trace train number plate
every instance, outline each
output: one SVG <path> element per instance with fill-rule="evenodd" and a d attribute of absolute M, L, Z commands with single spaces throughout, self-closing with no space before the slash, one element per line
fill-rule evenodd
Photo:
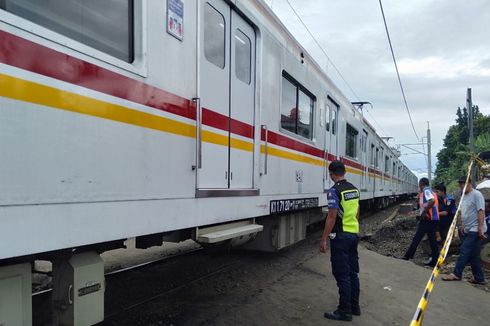
<path fill-rule="evenodd" d="M 315 198 L 308 198 L 294 199 L 274 200 L 270 201 L 270 214 L 273 214 L 293 211 L 305 209 L 307 208 L 318 207 L 319 203 L 319 198 L 317 197 Z"/>

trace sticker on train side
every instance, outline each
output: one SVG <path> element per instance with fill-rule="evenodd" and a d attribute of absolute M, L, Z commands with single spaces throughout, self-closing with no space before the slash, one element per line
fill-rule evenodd
<path fill-rule="evenodd" d="M 270 214 L 275 214 L 280 213 L 300 210 L 309 208 L 318 207 L 319 203 L 319 197 L 313 198 L 305 198 L 295 199 L 273 200 L 270 201 Z"/>

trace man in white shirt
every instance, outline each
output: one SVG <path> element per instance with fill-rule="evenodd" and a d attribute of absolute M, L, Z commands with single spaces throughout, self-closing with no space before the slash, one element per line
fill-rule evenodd
<path fill-rule="evenodd" d="M 483 195 L 477 190 L 472 188 L 471 181 L 469 179 L 464 196 L 461 203 L 461 226 L 462 242 L 460 246 L 460 253 L 453 273 L 443 276 L 442 279 L 446 281 L 452 281 L 461 280 L 463 271 L 468 261 L 471 266 L 473 277 L 469 282 L 477 284 L 486 284 L 484 274 L 481 265 L 480 258 L 481 240 L 486 239 L 487 226 L 485 222 L 485 201 Z M 460 178 L 459 181 L 460 188 L 463 190 L 466 182 L 466 178 Z"/>

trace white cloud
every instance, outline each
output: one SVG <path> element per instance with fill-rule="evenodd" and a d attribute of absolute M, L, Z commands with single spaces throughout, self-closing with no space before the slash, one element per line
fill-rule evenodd
<path fill-rule="evenodd" d="M 423 78 L 452 79 L 463 76 L 490 77 L 490 68 L 481 68 L 481 62 L 473 58 L 463 58 L 456 60 L 433 56 L 424 58 L 404 59 L 398 61 L 400 73 L 406 75 L 418 75 Z"/>

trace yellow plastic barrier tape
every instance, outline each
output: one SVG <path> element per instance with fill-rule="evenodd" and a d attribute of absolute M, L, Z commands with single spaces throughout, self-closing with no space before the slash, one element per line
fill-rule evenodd
<path fill-rule="evenodd" d="M 470 163 L 467 174 L 466 181 L 458 207 L 455 216 L 449 230 L 443 247 L 441 250 L 437 263 L 434 268 L 425 288 L 422 296 L 418 304 L 418 306 L 410 324 L 410 326 L 418 326 L 422 325 L 425 310 L 427 306 L 429 298 L 434 286 L 434 282 L 438 275 L 439 275 L 439 271 L 445 260 L 452 240 L 456 229 L 456 225 L 457 221 L 461 214 L 461 204 L 464 197 L 467 185 L 468 185 L 471 172 L 473 165 L 477 158 L 473 158 Z"/>

